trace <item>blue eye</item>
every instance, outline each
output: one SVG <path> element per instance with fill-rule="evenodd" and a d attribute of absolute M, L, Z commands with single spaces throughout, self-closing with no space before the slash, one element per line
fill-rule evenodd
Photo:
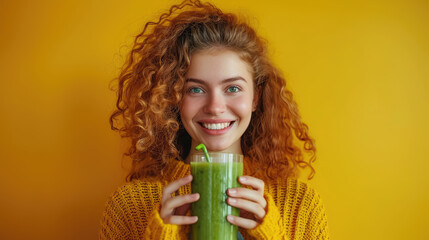
<path fill-rule="evenodd" d="M 235 93 L 239 91 L 240 91 L 239 87 L 235 86 L 230 86 L 232 87 L 228 87 L 227 92 L 231 93 Z"/>
<path fill-rule="evenodd" d="M 204 91 L 200 88 L 196 87 L 193 87 L 189 89 L 188 92 L 191 93 L 196 94 L 201 93 Z"/>

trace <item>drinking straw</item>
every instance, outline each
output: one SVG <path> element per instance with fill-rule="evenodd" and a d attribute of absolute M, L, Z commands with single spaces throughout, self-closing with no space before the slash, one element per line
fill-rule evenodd
<path fill-rule="evenodd" d="M 207 150 L 206 146 L 202 143 L 200 144 L 194 149 L 199 150 L 203 149 L 204 154 L 206 159 L 206 161 L 210 163 L 211 161 L 211 160 L 207 151 Z"/>

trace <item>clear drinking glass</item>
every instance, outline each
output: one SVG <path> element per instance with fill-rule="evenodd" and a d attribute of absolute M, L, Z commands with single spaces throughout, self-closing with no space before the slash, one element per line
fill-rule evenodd
<path fill-rule="evenodd" d="M 230 188 L 234 188 L 242 186 L 238 182 L 238 177 L 243 175 L 243 155 L 231 153 L 209 152 L 211 163 L 207 162 L 203 152 L 192 155 L 190 164 L 193 180 L 191 184 L 192 193 L 200 193 L 200 199 L 192 204 L 192 216 L 198 216 L 198 221 L 192 225 L 192 240 L 207 240 L 211 239 L 228 240 L 237 240 L 238 227 L 229 223 L 226 219 L 227 215 L 232 215 L 239 216 L 239 209 L 232 207 L 226 203 L 227 196 L 226 191 Z"/>

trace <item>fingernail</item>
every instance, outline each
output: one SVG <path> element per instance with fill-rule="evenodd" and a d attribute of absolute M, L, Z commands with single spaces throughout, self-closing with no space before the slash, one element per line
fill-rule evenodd
<path fill-rule="evenodd" d="M 228 199 L 229 203 L 236 203 L 237 201 L 237 200 L 232 198 L 228 198 L 229 200 Z"/>
<path fill-rule="evenodd" d="M 228 215 L 227 218 L 229 221 L 234 221 L 234 217 L 230 215 Z"/>
<path fill-rule="evenodd" d="M 230 189 L 227 191 L 231 194 L 235 194 L 237 191 L 234 189 Z"/>
<path fill-rule="evenodd" d="M 244 177 L 240 177 L 240 179 L 239 177 L 240 181 L 245 182 L 247 179 Z"/>

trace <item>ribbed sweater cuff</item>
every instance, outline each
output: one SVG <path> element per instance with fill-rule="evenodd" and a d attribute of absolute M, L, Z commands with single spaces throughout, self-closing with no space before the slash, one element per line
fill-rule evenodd
<path fill-rule="evenodd" d="M 164 224 L 164 223 L 159 214 L 158 208 L 155 208 L 151 214 L 149 218 L 148 224 L 145 232 L 145 236 L 147 236 L 147 239 L 181 239 L 179 235 L 179 227 L 178 225 L 168 224 Z"/>
<path fill-rule="evenodd" d="M 267 202 L 267 211 L 262 223 L 255 228 L 250 230 L 247 230 L 248 234 L 257 239 L 286 239 L 286 233 L 284 229 L 282 229 L 283 224 L 281 219 L 280 212 L 273 199 L 271 195 L 266 192 L 264 196 Z"/>

